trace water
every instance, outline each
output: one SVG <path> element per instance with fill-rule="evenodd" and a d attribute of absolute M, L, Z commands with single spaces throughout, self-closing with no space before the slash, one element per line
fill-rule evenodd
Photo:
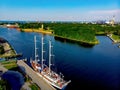
<path fill-rule="evenodd" d="M 12 89 L 13 90 L 20 90 L 20 89 L 24 83 L 24 81 L 23 77 L 19 72 L 13 71 L 9 71 L 5 72 L 2 76 L 2 78 L 7 80 L 10 85 Z"/>
<path fill-rule="evenodd" d="M 98 36 L 96 37 L 100 40 L 100 44 L 97 45 L 91 48 L 86 48 L 79 45 L 65 42 L 62 42 L 55 40 L 53 36 L 45 35 L 44 34 L 44 39 L 45 45 L 44 50 L 48 49 L 48 41 L 51 40 L 54 47 L 53 48 L 53 52 L 55 56 L 53 62 L 54 60 L 54 65 L 57 69 L 56 68 L 55 71 L 64 73 L 64 78 L 72 81 L 66 88 L 66 90 L 91 90 L 89 89 L 96 90 L 120 90 L 120 65 L 119 67 L 120 62 L 119 57 L 120 59 L 120 48 L 118 48 L 116 44 L 112 44 L 112 42 L 108 37 L 104 36 Z M 37 37 L 37 47 L 39 47 L 39 54 L 41 50 L 41 43 L 40 45 L 41 39 L 41 34 L 35 33 L 28 33 L 16 31 L 15 29 L 0 28 L 0 36 L 3 37 L 8 40 L 13 47 L 14 47 L 18 54 L 19 53 L 23 53 L 23 57 L 21 58 L 28 58 L 28 65 L 29 63 L 29 59 L 32 57 L 34 57 L 34 43 L 33 39 L 35 34 Z M 44 57 L 46 58 L 46 63 L 48 63 L 48 50 L 47 50 Z M 38 55 L 41 57 L 41 54 Z"/>

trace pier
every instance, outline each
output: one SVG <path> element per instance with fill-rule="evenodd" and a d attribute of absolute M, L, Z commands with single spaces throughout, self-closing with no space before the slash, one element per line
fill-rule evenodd
<path fill-rule="evenodd" d="M 45 81 L 43 81 L 45 80 L 41 77 L 30 67 L 22 60 L 18 60 L 17 63 L 20 68 L 31 78 L 33 82 L 37 84 L 41 89 L 42 90 L 57 90 L 49 84 Z"/>

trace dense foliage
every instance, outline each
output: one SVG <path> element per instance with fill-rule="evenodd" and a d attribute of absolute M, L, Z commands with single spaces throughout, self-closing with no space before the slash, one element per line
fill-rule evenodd
<path fill-rule="evenodd" d="M 90 28 L 92 27 L 88 25 L 87 27 L 85 24 L 78 24 L 64 23 L 54 23 L 48 26 L 53 30 L 55 35 L 62 36 L 62 37 L 70 39 L 79 41 L 91 43 L 89 42 L 95 42 L 96 40 L 95 35 L 95 31 Z"/>
<path fill-rule="evenodd" d="M 0 54 L 4 54 L 5 53 L 4 48 L 1 44 L 0 46 Z"/>
<path fill-rule="evenodd" d="M 73 39 L 84 42 L 91 43 L 93 42 L 94 45 L 97 41 L 95 36 L 98 35 L 105 35 L 113 33 L 113 34 L 120 35 L 120 25 L 116 25 L 112 26 L 107 24 L 89 24 L 73 23 L 47 23 L 45 27 L 49 27 L 50 29 L 54 30 L 54 34 L 60 36 L 64 36 L 62 37 Z"/>
<path fill-rule="evenodd" d="M 10 87 L 7 81 L 3 80 L 0 80 L 0 90 L 10 90 Z"/>
<path fill-rule="evenodd" d="M 36 29 L 40 28 L 42 24 L 38 23 L 33 23 L 35 22 L 31 23 L 27 23 L 19 24 L 19 27 L 23 29 L 29 28 L 32 29 Z"/>

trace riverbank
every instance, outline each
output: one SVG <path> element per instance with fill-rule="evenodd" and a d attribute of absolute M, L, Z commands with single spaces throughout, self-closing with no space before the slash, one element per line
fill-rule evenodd
<path fill-rule="evenodd" d="M 106 35 L 114 42 L 112 43 L 120 43 L 120 36 L 112 34 L 108 34 L 110 35 Z"/>
<path fill-rule="evenodd" d="M 93 46 L 100 43 L 99 42 L 96 38 L 96 41 L 94 42 L 88 42 L 74 39 L 71 39 L 64 37 L 56 35 L 54 35 L 55 39 L 58 40 L 62 41 L 63 42 L 67 41 L 72 43 L 76 43 L 84 46 L 89 46 L 87 47 L 92 46 Z"/>
<path fill-rule="evenodd" d="M 52 34 L 52 30 L 45 30 L 40 28 L 38 29 L 17 29 L 18 31 L 25 32 L 34 32 L 46 34 Z"/>
<path fill-rule="evenodd" d="M 6 58 L 15 56 L 14 57 L 16 56 L 16 52 L 15 51 L 9 43 L 8 41 L 0 37 L 0 44 L 3 48 L 3 50 L 0 55 L 1 58 Z"/>
<path fill-rule="evenodd" d="M 21 56 L 23 54 L 17 54 L 13 47 L 12 47 L 8 41 L 0 37 L 0 45 L 2 48 L 1 47 L 2 51 L 0 53 L 0 58 L 13 58 Z"/>

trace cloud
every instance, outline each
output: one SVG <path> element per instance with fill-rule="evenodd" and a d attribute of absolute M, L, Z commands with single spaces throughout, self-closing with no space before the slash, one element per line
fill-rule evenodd
<path fill-rule="evenodd" d="M 50 21 L 57 20 L 66 21 L 64 20 L 69 21 L 89 21 L 104 20 L 110 20 L 114 17 L 112 16 L 115 15 L 115 21 L 120 21 L 120 9 L 108 10 L 89 10 L 73 9 L 70 10 L 66 9 L 62 10 L 60 9 L 54 10 L 48 9 L 50 10 L 44 9 L 31 9 L 31 11 L 30 11 L 27 9 L 20 9 L 16 11 L 16 9 L 9 9 L 11 10 L 6 9 L 2 10 L 0 8 L 1 13 L 0 14 L 0 19 L 2 20 L 6 19 L 4 20 L 8 19 L 6 20 L 44 20 L 42 21 L 46 20 Z"/>
<path fill-rule="evenodd" d="M 110 20 L 110 19 L 114 17 L 112 16 L 115 16 L 115 20 L 118 21 L 120 21 L 120 15 L 119 17 L 120 13 L 120 9 L 115 9 L 117 10 L 96 10 L 90 11 L 87 13 L 91 16 L 94 16 L 94 19 L 97 20 L 97 19 L 102 20 L 102 19 L 105 20 Z"/>
<path fill-rule="evenodd" d="M 116 14 L 120 13 L 120 9 L 116 10 L 99 10 L 93 11 L 89 11 L 90 14 L 102 14 L 100 15 L 104 14 L 104 15 L 108 14 L 108 15 L 112 14 Z"/>

